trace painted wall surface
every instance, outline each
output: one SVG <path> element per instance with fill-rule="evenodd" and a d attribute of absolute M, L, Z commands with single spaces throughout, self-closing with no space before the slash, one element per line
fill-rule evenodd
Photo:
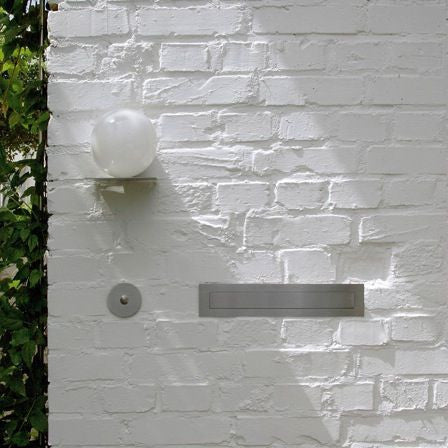
<path fill-rule="evenodd" d="M 70 1 L 50 14 L 49 104 L 53 114 L 49 131 L 50 276 L 49 309 L 51 443 L 55 447 L 272 447 L 443 447 L 448 442 L 448 377 L 446 259 L 446 103 L 446 1 L 433 0 L 232 0 Z M 198 319 L 198 282 L 217 282 L 366 283 L 366 317 L 338 319 Z M 140 106 L 156 125 L 160 141 L 157 160 L 146 174 L 158 178 L 157 185 L 139 183 L 103 188 L 86 178 L 101 175 L 91 160 L 89 137 L 95 119 L 113 107 Z M 124 279 L 138 285 L 144 296 L 142 311 L 126 321 L 109 314 L 104 301 L 111 287 Z"/>

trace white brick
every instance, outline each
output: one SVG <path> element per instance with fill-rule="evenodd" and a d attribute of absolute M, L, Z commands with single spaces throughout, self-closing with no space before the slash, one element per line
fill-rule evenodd
<path fill-rule="evenodd" d="M 50 47 L 47 52 L 46 59 L 47 70 L 50 72 L 55 73 L 82 75 L 92 72 L 95 67 L 95 47 L 90 45 L 88 46 L 74 46 L 58 48 Z"/>
<path fill-rule="evenodd" d="M 353 448 L 438 447 L 446 442 L 448 398 L 448 350 L 444 349 L 446 292 L 445 246 L 447 191 L 446 138 L 445 5 L 442 0 L 375 1 L 299 0 L 214 1 L 188 0 L 142 2 L 67 0 L 49 14 L 51 47 L 47 52 L 51 117 L 48 142 L 49 194 L 49 301 L 50 439 L 54 447 L 150 446 L 154 448 L 199 448 L 236 445 L 257 448 L 344 446 Z M 364 283 L 366 318 L 283 318 L 197 319 L 197 287 L 202 282 L 235 283 Z M 90 135 L 95 122 L 106 110 L 142 106 L 156 126 L 160 143 L 156 160 L 145 174 L 157 178 L 157 185 L 130 182 L 105 188 L 90 179 L 102 176 L 90 153 Z M 114 319 L 105 301 L 111 285 L 122 280 L 136 284 L 143 294 L 142 310 L 130 319 Z"/>
<path fill-rule="evenodd" d="M 246 377 L 259 378 L 265 378 L 288 379 L 304 377 L 332 377 L 340 375 L 347 371 L 351 358 L 348 352 L 342 351 L 311 351 L 289 350 L 251 350 L 245 352 L 244 368 Z"/>
<path fill-rule="evenodd" d="M 323 69 L 325 66 L 325 46 L 323 45 L 307 41 L 295 42 L 282 41 L 278 42 L 272 43 L 269 46 L 269 67 L 275 70 L 308 70 Z"/>
<path fill-rule="evenodd" d="M 390 250 L 385 248 L 363 247 L 358 246 L 353 250 L 341 253 L 338 260 L 339 275 L 344 282 L 374 282 L 380 280 L 386 280 L 390 274 L 391 256 Z"/>
<path fill-rule="evenodd" d="M 85 119 L 61 117 L 62 116 L 51 116 L 48 127 L 48 144 L 56 146 L 61 145 L 79 145 L 90 144 L 90 140 L 93 127 L 93 123 L 89 120 Z"/>
<path fill-rule="evenodd" d="M 223 71 L 252 71 L 258 69 L 264 69 L 266 65 L 266 60 L 267 46 L 265 43 L 257 42 L 246 43 L 234 42 L 223 45 L 223 54 L 222 67 Z"/>
<path fill-rule="evenodd" d="M 360 228 L 360 240 L 363 242 L 371 241 L 384 242 L 400 242 L 413 241 L 417 238 L 426 238 L 430 237 L 437 238 L 443 235 L 445 224 L 445 216 L 440 214 L 426 215 L 393 214 L 395 215 L 375 215 L 362 218 Z"/>
<path fill-rule="evenodd" d="M 283 116 L 280 121 L 279 138 L 287 140 L 316 140 L 328 137 L 329 135 L 329 118 L 328 114 L 322 113 L 316 113 L 298 112 Z"/>
<path fill-rule="evenodd" d="M 384 68 L 386 63 L 387 57 L 384 42 L 378 41 L 360 43 L 347 41 L 337 41 L 328 46 L 328 53 L 329 67 L 334 70 L 338 71 L 349 72 L 359 70 L 380 70 Z"/>
<path fill-rule="evenodd" d="M 245 212 L 253 208 L 261 208 L 267 205 L 269 198 L 269 184 L 261 182 L 249 182 L 247 183 L 226 183 L 218 184 L 217 189 L 217 204 L 220 209 L 226 212 L 232 212 L 236 213 L 241 212 Z"/>
<path fill-rule="evenodd" d="M 388 148 L 380 146 L 371 147 L 367 152 L 366 165 L 367 172 L 371 173 L 386 174 L 418 174 L 422 173 L 433 174 L 445 174 L 447 170 L 447 158 L 445 149 L 431 148 L 414 148 L 396 147 Z"/>
<path fill-rule="evenodd" d="M 366 102 L 371 104 L 380 105 L 442 105 L 446 103 L 446 90 L 444 78 L 436 77 L 396 76 L 385 76 L 383 77 L 377 77 L 367 80 L 366 93 Z"/>
<path fill-rule="evenodd" d="M 289 346 L 304 346 L 308 345 L 313 346 L 328 346 L 332 344 L 332 338 L 334 331 L 334 326 L 329 320 L 318 320 L 314 318 L 312 319 L 287 319 L 283 321 L 282 336 L 285 342 Z"/>
<path fill-rule="evenodd" d="M 408 316 L 405 315 L 401 316 L 395 316 L 391 321 L 391 336 L 392 340 L 400 341 L 433 342 L 436 340 L 440 333 L 439 323 L 435 316 Z"/>
<path fill-rule="evenodd" d="M 338 339 L 342 345 L 384 345 L 388 339 L 387 333 L 383 321 L 364 321 L 352 320 L 350 321 L 344 321 L 339 324 Z"/>
<path fill-rule="evenodd" d="M 173 445 L 184 446 L 194 444 L 215 444 L 224 442 L 228 440 L 230 436 L 230 420 L 226 418 L 205 416 L 200 418 L 187 418 L 180 416 L 165 416 L 143 415 L 130 419 L 129 426 L 128 440 L 138 444 L 145 444 L 149 440 L 156 445 Z"/>
<path fill-rule="evenodd" d="M 102 387 L 101 392 L 104 410 L 111 413 L 127 413 L 146 412 L 155 408 L 156 400 L 157 387 L 153 385 L 139 384 L 140 385 L 124 386 L 117 386 L 111 385 Z"/>
<path fill-rule="evenodd" d="M 221 384 L 219 387 L 216 409 L 221 412 L 249 411 L 254 412 L 267 411 L 271 405 L 272 387 L 265 384 L 249 383 L 244 382 L 242 383 L 237 383 Z"/>
<path fill-rule="evenodd" d="M 187 348 L 202 349 L 215 345 L 217 341 L 217 326 L 216 322 L 208 321 L 201 322 L 195 321 L 181 321 L 159 320 L 156 323 L 153 342 L 153 346 L 159 349 Z"/>
<path fill-rule="evenodd" d="M 429 5 L 425 4 L 417 5 L 378 5 L 369 5 L 368 12 L 368 26 L 371 31 L 375 33 L 391 34 L 412 33 L 441 33 L 445 31 L 444 16 L 445 11 L 443 5 Z"/>
<path fill-rule="evenodd" d="M 381 398 L 382 400 L 380 408 L 387 411 L 395 411 L 421 409 L 425 409 L 428 402 L 428 381 L 415 380 L 411 381 L 397 381 L 382 381 L 381 386 Z"/>
<path fill-rule="evenodd" d="M 280 341 L 280 323 L 270 319 L 256 318 L 258 319 L 242 319 L 220 320 L 218 341 L 220 345 L 225 347 L 272 346 L 278 345 Z"/>
<path fill-rule="evenodd" d="M 344 216 L 330 215 L 318 215 L 316 216 L 302 216 L 295 218 L 265 217 L 250 216 L 246 219 L 245 228 L 245 243 L 249 245 L 270 245 L 274 244 L 282 247 L 287 246 L 322 244 L 344 244 L 350 242 L 350 219 Z"/>
<path fill-rule="evenodd" d="M 443 116 L 440 114 L 418 113 L 413 112 L 411 113 L 402 113 L 396 114 L 393 124 L 393 136 L 398 140 L 408 141 L 425 140 L 440 140 L 443 123 Z"/>
<path fill-rule="evenodd" d="M 422 439 L 426 441 L 441 440 L 445 437 L 446 425 L 446 417 L 442 415 L 438 415 L 424 413 L 410 416 L 379 416 L 356 419 L 356 424 L 353 422 L 347 422 L 348 426 L 348 436 L 352 441 L 375 442 L 391 442 L 398 440 L 405 442 L 416 442 Z"/>
<path fill-rule="evenodd" d="M 127 12 L 126 8 L 85 9 L 61 10 L 57 12 L 50 12 L 48 19 L 49 32 L 51 37 L 58 38 L 85 37 L 128 34 L 129 30 L 129 26 Z"/>
<path fill-rule="evenodd" d="M 355 33 L 361 30 L 363 25 L 362 14 L 362 9 L 357 7 L 347 6 L 291 6 L 280 8 L 273 6 L 260 7 L 254 10 L 254 32 L 260 34 L 273 33 L 294 34 L 317 33 L 343 33 L 341 34 Z"/>
<path fill-rule="evenodd" d="M 247 103 L 253 94 L 251 84 L 251 80 L 249 76 L 215 76 L 205 80 L 199 80 L 188 78 L 156 78 L 145 81 L 143 87 L 143 102 L 148 104 L 179 105 L 222 105 L 242 103 Z"/>
<path fill-rule="evenodd" d="M 392 180 L 385 183 L 383 187 L 384 201 L 385 205 L 391 206 L 412 205 L 421 205 L 434 203 L 433 201 L 437 185 L 436 182 L 429 180 L 430 181 L 424 180 L 413 179 L 411 180 Z"/>
<path fill-rule="evenodd" d="M 262 113 L 248 114 L 232 114 L 224 113 L 219 115 L 219 122 L 225 127 L 222 136 L 224 140 L 240 142 L 249 141 L 258 141 L 269 140 L 273 135 L 273 117 L 271 113 L 267 112 Z"/>
<path fill-rule="evenodd" d="M 180 353 L 168 353 L 164 352 L 156 353 L 150 353 L 143 351 L 138 351 L 132 358 L 129 367 L 129 376 L 132 381 L 147 382 L 160 381 L 161 378 L 168 382 L 179 382 L 186 383 L 209 382 L 213 379 L 235 381 L 240 379 L 243 373 L 242 366 L 242 355 L 238 352 L 234 351 L 230 352 L 209 352 L 197 353 L 192 351 Z"/>
<path fill-rule="evenodd" d="M 50 416 L 49 423 L 49 443 L 54 446 L 56 445 L 69 446 L 85 446 L 97 444 L 104 445 L 112 445 L 123 436 L 125 429 L 124 423 L 108 416 L 102 418 L 98 417 L 93 418 L 92 416 L 85 417 L 71 414 L 66 416 Z"/>
<path fill-rule="evenodd" d="M 105 380 L 115 380 L 124 378 L 125 373 L 124 368 L 124 359 L 120 353 L 110 353 L 80 354 L 76 353 L 70 354 L 58 355 L 54 352 L 50 359 L 49 378 L 50 382 L 56 383 L 60 381 Z"/>
<path fill-rule="evenodd" d="M 48 327 L 48 345 L 49 349 L 81 350 L 85 350 L 90 348 L 94 339 L 94 326 L 90 324 L 70 323 L 66 324 L 54 323 Z"/>
<path fill-rule="evenodd" d="M 161 392 L 162 408 L 165 411 L 206 411 L 210 409 L 212 400 L 212 390 L 211 386 L 197 384 L 193 385 L 183 384 L 177 384 L 173 385 L 168 385 L 164 386 Z"/>
<path fill-rule="evenodd" d="M 95 346 L 103 348 L 127 348 L 142 347 L 148 344 L 144 323 L 132 321 L 126 322 L 120 321 L 118 322 L 104 322 L 96 326 L 96 341 Z"/>
<path fill-rule="evenodd" d="M 434 407 L 438 409 L 444 409 L 448 408 L 448 382 L 444 381 L 437 381 L 435 385 L 434 400 Z"/>
<path fill-rule="evenodd" d="M 49 107 L 52 112 L 70 112 L 107 109 L 121 105 L 131 100 L 132 90 L 132 81 L 83 81 L 79 82 L 69 81 L 54 81 L 49 85 L 48 100 Z"/>
<path fill-rule="evenodd" d="M 282 275 L 279 262 L 277 260 L 274 254 L 263 251 L 249 251 L 243 260 L 235 260 L 232 267 L 236 278 L 242 281 L 255 282 L 270 282 L 279 283 L 282 279 Z"/>
<path fill-rule="evenodd" d="M 308 148 L 303 150 L 304 164 L 309 169 L 318 173 L 356 173 L 359 169 L 359 165 L 360 153 L 358 148 L 354 147 L 329 147 L 327 146 L 322 148 Z"/>
<path fill-rule="evenodd" d="M 57 413 L 86 413 L 91 412 L 100 413 L 102 410 L 101 395 L 98 388 L 75 385 L 69 386 L 70 385 L 59 386 L 49 385 L 49 399 L 52 403 L 52 412 Z"/>
<path fill-rule="evenodd" d="M 274 77 L 263 77 L 260 86 L 260 95 L 267 105 L 301 105 L 305 104 L 332 105 L 354 105 L 358 104 L 362 101 L 364 89 L 363 82 L 361 78 L 346 77 L 342 78 L 334 77 L 295 77 L 278 76 Z"/>
<path fill-rule="evenodd" d="M 302 181 L 298 182 L 290 181 L 280 181 L 276 187 L 276 202 L 283 206 L 289 210 L 300 210 L 310 208 L 322 208 L 326 202 L 327 196 L 327 182 L 312 182 Z"/>
<path fill-rule="evenodd" d="M 241 11 L 236 8 L 192 7 L 194 8 L 141 8 L 137 10 L 137 33 L 144 36 L 167 36 L 171 34 L 178 35 L 203 35 L 226 34 L 233 34 L 239 31 L 241 18 Z"/>
<path fill-rule="evenodd" d="M 208 48 L 206 44 L 164 44 L 161 45 L 160 56 L 160 65 L 162 70 L 169 71 L 205 71 L 210 70 Z"/>
<path fill-rule="evenodd" d="M 245 445 L 267 446 L 271 445 L 280 439 L 286 444 L 301 445 L 312 439 L 320 444 L 334 443 L 339 437 L 339 423 L 337 419 L 328 417 L 320 418 L 299 418 L 277 417 L 255 417 L 245 416 L 238 419 L 236 426 L 236 433 L 237 437 L 241 438 Z"/>
<path fill-rule="evenodd" d="M 124 75 L 132 75 L 136 72 L 141 75 L 153 72 L 157 68 L 158 62 L 158 58 L 157 47 L 151 43 L 137 43 L 133 40 L 129 40 L 124 43 L 116 43 L 108 46 L 107 53 L 101 62 L 101 66 L 99 71 L 103 76 L 110 77 L 113 75 L 123 76 Z M 138 67 L 135 67 L 135 61 L 139 61 Z"/>
<path fill-rule="evenodd" d="M 348 180 L 350 181 L 332 182 L 330 188 L 330 197 L 329 201 L 337 208 L 346 208 L 350 209 L 365 208 L 377 208 L 381 199 L 382 184 L 378 181 L 366 181 Z"/>
<path fill-rule="evenodd" d="M 441 72 L 443 65 L 443 45 L 439 42 L 422 42 L 417 40 L 415 41 L 398 42 L 389 44 L 390 54 L 388 60 L 387 66 L 392 69 L 407 70 L 418 73 L 425 74 L 433 72 Z"/>
<path fill-rule="evenodd" d="M 216 124 L 213 114 L 207 113 L 200 113 L 198 114 L 163 114 L 160 119 L 160 137 L 161 141 L 181 142 L 186 141 L 212 141 L 214 133 L 216 132 Z"/>
<path fill-rule="evenodd" d="M 331 405 L 342 412 L 351 411 L 366 411 L 374 409 L 374 383 L 358 383 L 356 384 L 351 384 L 335 386 L 330 389 Z"/>
<path fill-rule="evenodd" d="M 329 254 L 319 249 L 301 249 L 299 250 L 288 250 L 282 252 L 282 258 L 285 264 L 285 273 L 287 282 L 295 283 L 300 282 L 306 283 L 309 282 L 330 282 L 335 280 L 336 274 L 336 270 L 335 266 L 332 262 Z"/>
<path fill-rule="evenodd" d="M 413 242 L 395 251 L 393 257 L 393 264 L 394 276 L 397 278 L 405 278 L 414 276 L 419 277 L 426 274 L 430 274 L 440 272 L 445 258 L 446 250 L 446 244 L 442 245 L 439 241 L 423 240 L 424 241 Z"/>
<path fill-rule="evenodd" d="M 274 385 L 272 393 L 272 398 L 273 408 L 278 412 L 287 412 L 293 414 L 313 413 L 311 411 L 320 411 L 321 407 L 321 399 L 322 393 L 320 387 L 311 387 L 306 385 L 296 384 L 286 384 L 282 385 Z"/>
<path fill-rule="evenodd" d="M 403 350 L 398 350 L 362 351 L 361 358 L 360 372 L 364 375 L 388 375 L 392 374 L 399 375 L 445 375 L 448 368 L 448 351 L 442 347 L 437 349 Z"/>
<path fill-rule="evenodd" d="M 338 139 L 349 141 L 372 141 L 379 142 L 384 141 L 387 135 L 388 125 L 388 117 L 382 115 L 372 114 L 361 114 L 343 113 L 338 116 Z"/>

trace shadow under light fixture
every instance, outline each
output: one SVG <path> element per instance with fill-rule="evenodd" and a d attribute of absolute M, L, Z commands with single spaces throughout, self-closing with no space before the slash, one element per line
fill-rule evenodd
<path fill-rule="evenodd" d="M 91 137 L 92 156 L 100 169 L 111 176 L 92 179 L 99 182 L 146 181 L 154 182 L 155 178 L 141 177 L 136 177 L 145 171 L 151 164 L 156 157 L 157 138 L 155 128 L 149 119 L 140 111 L 128 108 L 123 108 L 103 115 L 94 126 Z"/>

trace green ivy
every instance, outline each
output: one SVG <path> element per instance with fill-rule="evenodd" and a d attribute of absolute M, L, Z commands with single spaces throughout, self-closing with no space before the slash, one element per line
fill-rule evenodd
<path fill-rule="evenodd" d="M 45 147 L 47 122 L 49 117 L 46 101 L 46 79 L 42 64 L 46 43 L 46 13 L 42 0 L 0 0 L 0 193 L 1 197 L 0 218 L 0 436 L 3 447 L 47 447 L 47 365 L 46 361 L 47 281 L 45 257 L 47 241 L 46 172 L 46 160 Z"/>

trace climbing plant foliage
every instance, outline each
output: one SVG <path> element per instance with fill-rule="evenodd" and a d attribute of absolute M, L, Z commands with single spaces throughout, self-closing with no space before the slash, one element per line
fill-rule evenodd
<path fill-rule="evenodd" d="M 0 214 L 0 441 L 2 447 L 47 447 L 47 375 L 46 352 L 47 281 L 45 261 L 48 219 L 45 194 L 46 172 L 45 144 L 47 123 L 49 116 L 46 103 L 46 77 L 41 67 L 46 43 L 46 14 L 42 0 L 0 0 L 0 197 L 1 201 Z"/>

